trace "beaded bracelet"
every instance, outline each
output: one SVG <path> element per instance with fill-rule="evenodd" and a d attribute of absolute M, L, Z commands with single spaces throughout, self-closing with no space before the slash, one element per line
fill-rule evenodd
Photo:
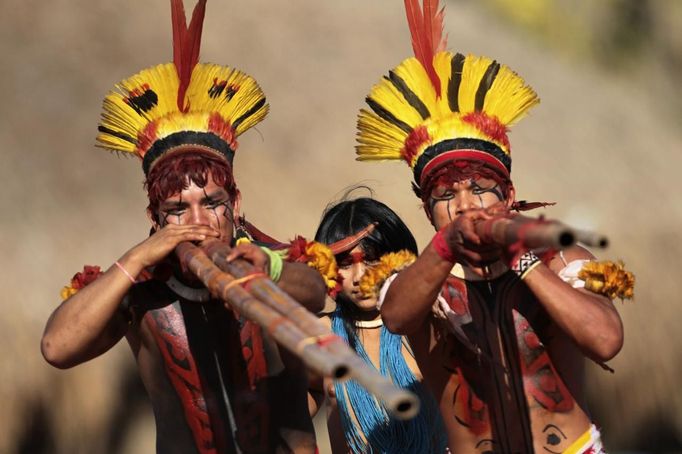
<path fill-rule="evenodd" d="M 278 282 L 281 276 L 282 271 L 283 267 L 283 260 L 282 256 L 278 253 L 266 247 L 261 246 L 261 249 L 268 255 L 269 259 L 269 275 L 270 279 L 274 282 Z"/>
<path fill-rule="evenodd" d="M 136 279 L 124 268 L 122 264 L 117 261 L 115 261 L 115 264 L 118 268 L 122 272 L 127 276 L 132 283 L 132 284 L 136 284 L 138 283 Z"/>
<path fill-rule="evenodd" d="M 532 269 L 533 269 L 541 263 L 541 261 L 532 251 L 528 251 L 519 257 L 519 259 L 512 265 L 511 270 L 515 272 L 520 279 L 524 279 Z"/>

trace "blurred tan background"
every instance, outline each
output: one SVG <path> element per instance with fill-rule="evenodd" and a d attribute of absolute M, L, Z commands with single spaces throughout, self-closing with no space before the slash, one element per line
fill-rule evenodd
<path fill-rule="evenodd" d="M 543 103 L 511 133 L 516 187 L 520 198 L 559 202 L 544 214 L 579 227 L 595 229 L 610 236 L 612 248 L 598 253 L 603 258 L 622 258 L 637 277 L 636 300 L 618 305 L 626 326 L 626 347 L 612 363 L 615 375 L 590 365 L 588 379 L 595 420 L 603 426 L 608 447 L 614 452 L 682 452 L 682 354 L 681 300 L 682 206 L 679 172 L 682 168 L 682 103 L 679 86 L 682 74 L 682 2 L 674 0 L 447 0 L 446 23 L 450 50 L 488 55 L 514 68 L 539 92 Z M 40 357 L 39 340 L 46 318 L 59 301 L 59 291 L 85 263 L 106 267 L 148 234 L 141 168 L 136 160 L 119 158 L 93 147 L 102 96 L 114 83 L 143 68 L 172 59 L 169 1 L 4 0 L 0 17 L 0 137 L 1 289 L 0 343 L 4 349 L 0 372 L 0 453 L 153 453 L 153 420 L 125 341 L 99 359 L 66 372 L 52 369 Z M 256 77 L 271 102 L 271 113 L 262 125 L 244 135 L 234 163 L 247 218 L 279 239 L 313 235 L 322 210 L 350 184 L 366 183 L 407 221 L 423 248 L 433 233 L 409 187 L 410 172 L 403 163 L 367 164 L 354 162 L 355 117 L 371 85 L 412 52 L 401 0 L 288 1 L 244 0 L 212 0 L 208 2 L 201 61 L 234 65 Z"/>

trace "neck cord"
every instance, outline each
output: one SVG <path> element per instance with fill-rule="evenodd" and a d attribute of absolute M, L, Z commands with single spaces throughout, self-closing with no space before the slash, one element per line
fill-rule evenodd
<path fill-rule="evenodd" d="M 169 279 L 165 282 L 166 286 L 179 296 L 189 301 L 196 302 L 206 302 L 211 299 L 211 295 L 208 289 L 204 287 L 202 288 L 194 288 L 186 285 L 181 282 L 172 274 Z"/>

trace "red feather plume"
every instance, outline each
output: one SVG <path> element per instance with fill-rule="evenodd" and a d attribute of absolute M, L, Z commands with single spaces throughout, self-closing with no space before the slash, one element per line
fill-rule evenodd
<path fill-rule="evenodd" d="M 198 0 L 193 12 L 192 18 L 189 27 L 187 27 L 184 8 L 182 0 L 171 0 L 172 27 L 173 29 L 173 61 L 176 67 L 179 79 L 179 85 L 177 102 L 179 110 L 186 113 L 189 109 L 189 105 L 185 105 L 185 94 L 190 82 L 192 71 L 198 62 L 199 56 L 202 30 L 205 11 L 206 0 Z"/>
<path fill-rule="evenodd" d="M 423 8 L 420 7 L 419 0 L 404 0 L 408 24 L 411 33 L 413 50 L 416 58 L 418 59 L 426 71 L 434 87 L 438 98 L 441 94 L 440 81 L 433 65 L 433 59 L 436 53 L 446 47 L 447 37 L 443 37 L 443 28 L 444 8 L 438 9 L 439 0 L 423 0 Z"/>

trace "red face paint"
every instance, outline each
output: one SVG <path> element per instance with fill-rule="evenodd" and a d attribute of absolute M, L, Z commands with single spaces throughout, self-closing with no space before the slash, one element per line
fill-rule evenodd
<path fill-rule="evenodd" d="M 361 263 L 365 261 L 365 255 L 363 251 L 359 251 L 357 252 L 353 252 L 349 254 L 353 264 Z"/>

